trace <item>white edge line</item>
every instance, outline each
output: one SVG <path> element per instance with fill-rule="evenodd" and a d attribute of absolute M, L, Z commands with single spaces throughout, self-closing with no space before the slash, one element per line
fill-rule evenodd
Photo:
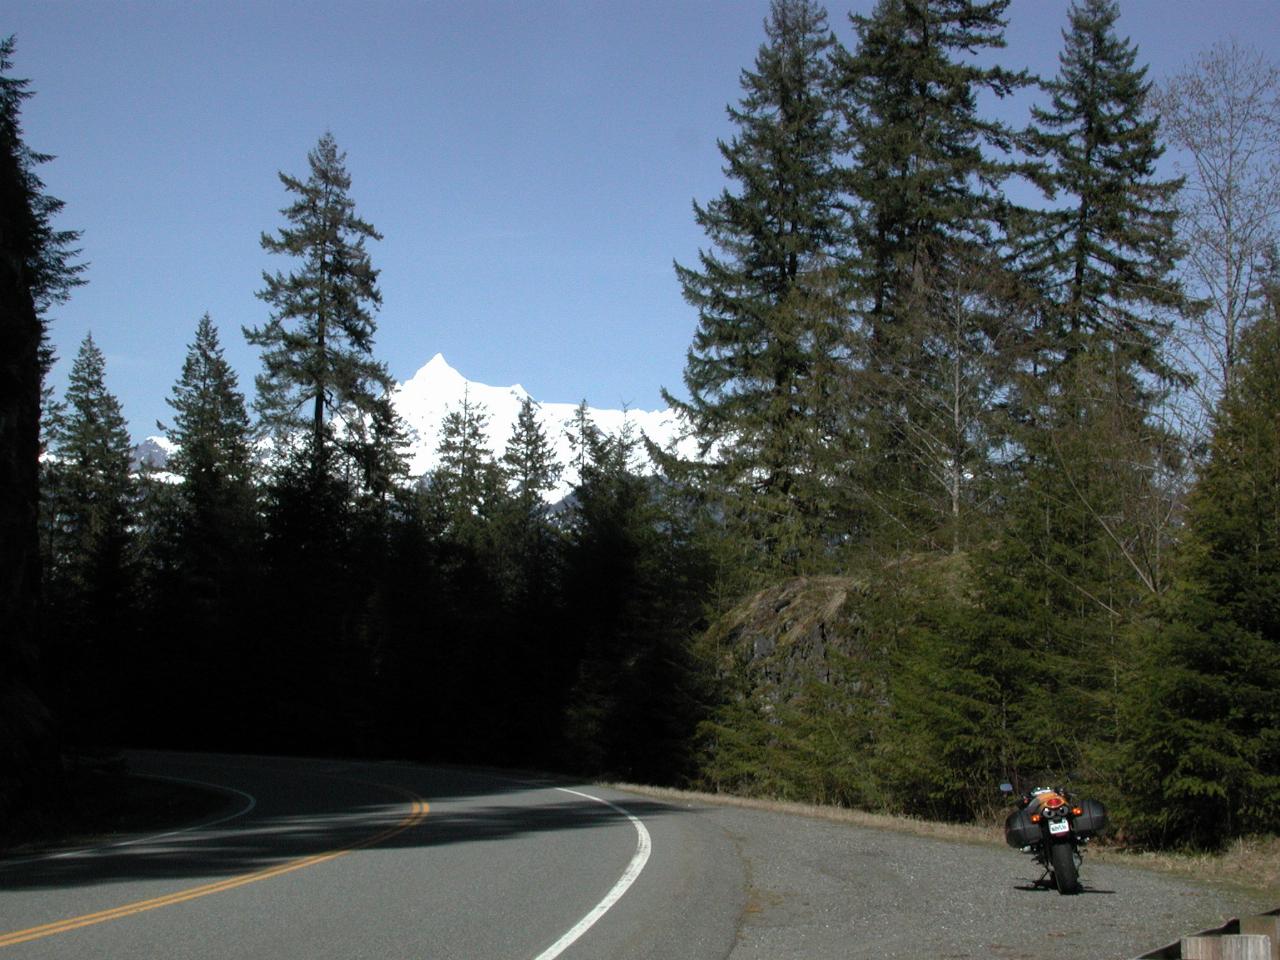
<path fill-rule="evenodd" d="M 60 859 L 69 859 L 99 855 L 111 850 L 160 840 L 213 827 L 248 814 L 256 807 L 256 798 L 244 791 L 228 786 L 184 778 L 149 774 L 133 774 L 139 777 L 180 783 L 212 789 L 219 792 L 236 794 L 244 799 L 247 804 L 229 814 L 210 820 L 166 832 L 127 839 L 97 846 L 70 850 L 10 860 L 0 860 L 0 870 L 15 866 Z"/>
<path fill-rule="evenodd" d="M 649 859 L 652 848 L 651 838 L 643 823 L 629 812 L 605 799 L 567 788 L 557 787 L 556 790 L 594 801 L 605 805 L 627 818 L 637 830 L 638 840 L 636 851 L 623 874 L 604 898 L 572 928 L 553 944 L 537 956 L 534 960 L 554 960 L 581 937 L 620 900 L 639 876 Z"/>

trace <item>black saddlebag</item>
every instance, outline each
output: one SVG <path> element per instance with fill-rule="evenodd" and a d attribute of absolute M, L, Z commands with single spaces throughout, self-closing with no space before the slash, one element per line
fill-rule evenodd
<path fill-rule="evenodd" d="M 1005 828 L 1006 842 L 1012 847 L 1019 849 L 1039 841 L 1041 837 L 1041 824 L 1031 822 L 1031 809 L 1021 809 L 1013 813 L 1006 819 Z"/>
<path fill-rule="evenodd" d="M 1085 799 L 1076 802 L 1072 805 L 1082 810 L 1082 814 L 1073 816 L 1073 826 L 1076 832 L 1083 835 L 1094 835 L 1102 832 L 1107 827 L 1107 816 L 1105 808 L 1101 802 L 1089 799 Z"/>

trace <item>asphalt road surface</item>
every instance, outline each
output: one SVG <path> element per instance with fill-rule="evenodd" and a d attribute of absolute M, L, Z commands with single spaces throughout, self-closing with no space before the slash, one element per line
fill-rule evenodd
<path fill-rule="evenodd" d="M 591 785 L 401 764 L 138 753 L 129 760 L 133 772 L 214 786 L 226 794 L 227 807 L 205 822 L 160 835 L 125 837 L 95 849 L 0 862 L 0 958 L 103 958 L 469 958 L 479 960 L 771 958 L 1035 958 L 1129 957 L 1232 916 L 1273 908 L 1245 894 L 1122 868 L 1086 865 L 1083 896 L 1063 897 L 1031 888 L 1030 862 L 1013 851 L 963 845 L 761 811 L 664 803 Z"/>

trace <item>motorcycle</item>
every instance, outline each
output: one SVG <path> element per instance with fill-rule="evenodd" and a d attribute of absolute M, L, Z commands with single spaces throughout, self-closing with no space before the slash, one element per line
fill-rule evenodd
<path fill-rule="evenodd" d="M 1080 893 L 1079 870 L 1087 844 L 1106 828 L 1107 818 L 1104 806 L 1098 801 L 1077 799 L 1060 788 L 1039 787 L 1020 796 L 1020 807 L 1005 820 L 1005 840 L 1010 846 L 1030 854 L 1044 870 L 1043 876 L 1034 883 L 1038 887 L 1056 888 L 1061 895 Z M 1006 783 L 1001 785 L 1002 793 L 1013 794 L 1013 785 Z"/>

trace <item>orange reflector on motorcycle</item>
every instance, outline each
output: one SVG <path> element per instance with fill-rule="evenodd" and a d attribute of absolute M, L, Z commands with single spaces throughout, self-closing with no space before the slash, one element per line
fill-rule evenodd
<path fill-rule="evenodd" d="M 1083 809 L 1079 807 L 1072 807 L 1071 811 L 1073 816 L 1083 816 Z"/>
<path fill-rule="evenodd" d="M 1040 814 L 1032 814 L 1030 818 L 1032 823 L 1039 823 L 1042 819 Z"/>

